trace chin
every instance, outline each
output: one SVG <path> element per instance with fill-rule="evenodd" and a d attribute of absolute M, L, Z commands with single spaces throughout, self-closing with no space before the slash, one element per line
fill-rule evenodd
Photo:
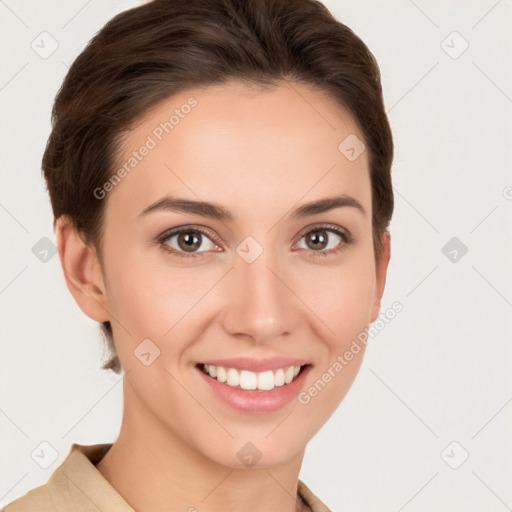
<path fill-rule="evenodd" d="M 282 466 L 290 462 L 294 458 L 298 456 L 302 456 L 305 446 L 300 444 L 298 440 L 293 446 L 291 443 L 283 443 L 281 437 L 271 440 L 272 433 L 268 438 L 263 437 L 268 435 L 269 430 L 265 429 L 265 433 L 259 437 L 249 436 L 242 438 L 231 438 L 221 445 L 212 454 L 210 445 L 208 452 L 203 452 L 203 454 L 218 464 L 234 469 L 268 469 Z M 291 442 L 293 441 L 288 434 L 287 439 Z"/>

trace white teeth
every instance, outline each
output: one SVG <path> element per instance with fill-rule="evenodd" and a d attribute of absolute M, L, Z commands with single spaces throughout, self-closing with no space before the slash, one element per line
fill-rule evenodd
<path fill-rule="evenodd" d="M 216 377 L 219 382 L 226 382 L 227 378 L 227 373 L 225 368 L 221 367 L 217 367 L 217 377 Z"/>
<path fill-rule="evenodd" d="M 278 369 L 275 373 L 274 378 L 274 382 L 275 386 L 281 386 L 285 384 L 284 374 L 285 376 L 285 374 L 283 369 Z"/>
<path fill-rule="evenodd" d="M 257 374 L 257 379 L 258 389 L 263 390 L 269 390 L 273 389 L 275 385 L 274 382 L 274 375 L 272 371 L 268 370 L 269 371 L 262 372 Z"/>
<path fill-rule="evenodd" d="M 231 386 L 235 387 L 239 385 L 240 383 L 240 375 L 239 373 L 236 369 L 230 368 L 228 369 L 227 370 L 227 379 L 226 383 Z"/>
<path fill-rule="evenodd" d="M 211 365 L 203 365 L 203 371 L 220 382 L 224 382 L 233 387 L 239 387 L 245 390 L 271 390 L 275 387 L 282 386 L 289 383 L 300 373 L 301 366 L 291 366 L 279 369 L 275 371 L 269 370 L 258 373 L 246 370 L 237 371 L 237 369 Z"/>
<path fill-rule="evenodd" d="M 242 389 L 251 390 L 255 390 L 258 386 L 258 377 L 255 373 L 250 371 L 242 370 L 240 374 L 239 384 Z"/>

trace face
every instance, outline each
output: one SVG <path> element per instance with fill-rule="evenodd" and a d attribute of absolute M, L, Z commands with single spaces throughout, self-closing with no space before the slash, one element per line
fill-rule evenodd
<path fill-rule="evenodd" d="M 336 409 L 353 382 L 361 363 L 364 347 L 349 361 L 344 357 L 356 338 L 377 317 L 387 261 L 376 264 L 373 251 L 371 190 L 367 151 L 350 160 L 338 147 L 347 136 L 363 138 L 351 116 L 323 94 L 304 85 L 283 85 L 266 90 L 234 83 L 183 92 L 163 102 L 145 116 L 125 138 L 118 158 L 119 181 L 104 187 L 106 204 L 103 246 L 103 283 L 106 317 L 112 324 L 116 346 L 125 374 L 125 404 L 149 439 L 181 441 L 201 456 L 226 466 L 243 467 L 243 454 L 262 454 L 255 467 L 268 467 L 286 462 L 296 456 Z M 237 371 L 225 371 L 231 386 L 205 374 L 198 364 L 236 358 L 248 360 L 223 362 L 224 366 L 257 370 L 243 375 L 244 383 L 250 387 L 254 374 L 264 388 L 271 368 L 277 374 L 273 389 L 264 391 L 235 389 Z M 284 370 L 293 365 L 304 367 L 291 383 L 280 384 Z M 340 200 L 331 209 L 300 207 L 326 199 Z M 221 364 L 212 364 L 212 371 L 222 380 Z M 197 201 L 215 206 L 199 209 Z M 265 360 L 259 368 L 249 364 Z"/>

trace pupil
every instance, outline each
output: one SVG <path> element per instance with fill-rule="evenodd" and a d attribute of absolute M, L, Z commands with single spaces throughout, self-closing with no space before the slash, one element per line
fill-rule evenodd
<path fill-rule="evenodd" d="M 319 247 L 318 242 L 320 242 L 320 248 L 324 248 L 327 237 L 323 235 L 313 234 L 309 237 L 309 241 L 313 241 L 313 246 Z"/>
<path fill-rule="evenodd" d="M 189 252 L 192 252 L 193 249 L 197 249 L 201 246 L 200 245 L 199 237 L 192 235 L 189 233 L 181 233 L 179 237 L 179 242 L 180 242 L 184 242 L 185 246 L 184 249 Z M 181 247 L 181 243 L 180 243 L 180 247 Z"/>

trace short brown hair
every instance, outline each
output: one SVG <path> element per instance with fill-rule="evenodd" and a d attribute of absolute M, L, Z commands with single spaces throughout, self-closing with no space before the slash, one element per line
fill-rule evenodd
<path fill-rule="evenodd" d="M 72 64 L 55 99 L 52 112 L 52 128 L 42 162 L 55 219 L 67 214 L 86 242 L 94 246 L 101 261 L 102 230 L 105 201 L 98 199 L 93 191 L 107 182 L 114 172 L 122 135 L 151 108 L 172 95 L 187 89 L 235 80 L 272 86 L 283 80 L 310 85 L 330 95 L 349 111 L 360 128 L 369 155 L 373 214 L 372 223 L 375 257 L 381 253 L 381 236 L 387 230 L 393 211 L 393 193 L 391 181 L 391 167 L 393 156 L 393 140 L 383 101 L 379 66 L 370 50 L 352 30 L 336 19 L 321 2 L 313 0 L 155 0 L 116 15 L 96 34 Z M 121 366 L 114 345 L 110 321 L 102 324 L 111 358 L 102 367 L 120 374 Z"/>

